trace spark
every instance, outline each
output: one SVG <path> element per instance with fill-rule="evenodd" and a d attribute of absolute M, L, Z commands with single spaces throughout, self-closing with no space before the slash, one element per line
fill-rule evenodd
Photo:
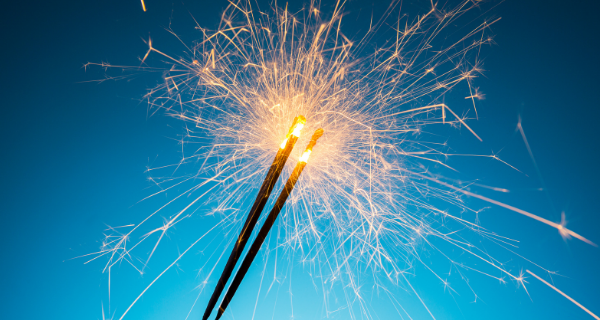
<path fill-rule="evenodd" d="M 526 272 L 532 275 L 540 281 L 560 294 L 572 302 L 580 308 L 586 312 L 594 318 L 598 320 L 600 320 L 600 317 L 596 315 L 582 305 L 566 294 L 554 286 L 535 274 L 529 270 L 526 270 Z"/>

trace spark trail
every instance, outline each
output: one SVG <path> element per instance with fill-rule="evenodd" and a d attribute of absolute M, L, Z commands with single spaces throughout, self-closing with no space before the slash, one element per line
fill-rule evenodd
<path fill-rule="evenodd" d="M 532 275 L 537 279 L 560 294 L 572 302 L 595 319 L 600 320 L 600 318 L 582 305 L 569 296 L 564 293 L 560 290 L 551 284 L 541 278 L 532 272 L 526 269 L 527 273 L 528 273 Z"/>
<path fill-rule="evenodd" d="M 424 254 L 441 256 L 461 281 L 476 296 L 466 274 L 482 274 L 504 282 L 506 277 L 520 284 L 523 279 L 493 257 L 489 248 L 474 244 L 473 238 L 512 252 L 517 242 L 487 230 L 476 222 L 478 211 L 464 202 L 465 195 L 518 212 L 591 244 L 587 239 L 557 223 L 453 185 L 434 171 L 439 167 L 453 170 L 444 160 L 452 156 L 441 131 L 448 127 L 467 132 L 474 143 L 483 140 L 468 124 L 476 114 L 476 100 L 484 96 L 472 84 L 481 71 L 480 48 L 493 42 L 487 31 L 496 21 L 485 21 L 465 31 L 464 27 L 473 21 L 469 14 L 480 2 L 465 1 L 447 10 L 433 5 L 418 16 L 400 15 L 398 2 L 393 2 L 380 20 L 374 20 L 363 35 L 347 36 L 344 32 L 344 2 L 335 2 L 325 15 L 316 1 L 296 13 L 275 5 L 268 11 L 262 11 L 251 2 L 230 2 L 216 31 L 197 25 L 199 40 L 189 44 L 169 30 L 182 43 L 183 53 L 159 47 L 150 39 L 140 67 L 129 67 L 90 63 L 110 70 L 161 72 L 161 83 L 145 96 L 152 114 L 160 112 L 182 121 L 185 128 L 180 162 L 147 170 L 160 190 L 149 197 L 178 192 L 168 202 L 136 225 L 108 235 L 100 251 L 92 254 L 92 260 L 109 257 L 104 270 L 109 272 L 114 265 L 125 261 L 142 273 L 170 229 L 196 215 L 214 223 L 226 238 L 217 245 L 200 241 L 202 234 L 160 274 L 159 278 L 197 244 L 208 251 L 197 301 L 207 283 L 215 281 L 215 268 L 233 243 L 230 234 L 239 234 L 249 205 L 244 199 L 254 198 L 295 115 L 306 116 L 305 131 L 325 130 L 318 147 L 310 154 L 311 165 L 306 168 L 275 225 L 279 240 L 275 249 L 265 249 L 265 255 L 275 251 L 275 269 L 279 260 L 296 256 L 308 267 L 316 285 L 323 293 L 325 316 L 345 307 L 350 318 L 375 317 L 361 288 L 367 285 L 390 293 L 393 287 L 403 287 L 423 301 L 406 277 L 417 265 L 428 270 L 445 287 L 454 290 L 440 274 L 442 268 L 422 259 Z M 302 155 L 294 150 L 282 175 L 289 176 Z M 327 296 L 337 290 L 343 293 L 345 306 L 333 306 Z M 456 106 L 444 100 L 447 94 L 465 92 Z M 307 145 L 309 137 L 299 136 L 298 145 Z M 141 294 L 127 309 L 128 313 L 141 298 Z M 143 290 L 147 292 L 158 278 Z M 160 214 L 168 216 L 160 223 Z M 113 78 L 127 78 L 126 73 Z"/>

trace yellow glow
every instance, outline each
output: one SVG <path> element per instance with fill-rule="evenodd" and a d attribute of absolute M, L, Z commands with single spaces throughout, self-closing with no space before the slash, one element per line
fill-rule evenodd
<path fill-rule="evenodd" d="M 289 138 L 285 138 L 280 146 L 281 149 L 284 149 L 287 143 L 288 139 Z"/>
<path fill-rule="evenodd" d="M 146 10 L 146 9 L 145 5 L 144 0 L 141 0 L 142 5 L 144 13 Z"/>
<path fill-rule="evenodd" d="M 296 123 L 291 131 L 293 132 L 290 134 L 296 137 L 299 137 L 304 126 L 306 122 L 306 120 L 303 116 L 299 116 Z M 281 144 L 279 148 L 284 149 L 286 145 L 290 135 L 289 131 L 288 134 Z"/>
<path fill-rule="evenodd" d="M 311 153 L 311 150 L 306 150 L 302 155 L 300 158 L 300 162 L 304 162 L 305 163 L 307 162 L 309 157 Z"/>
<path fill-rule="evenodd" d="M 300 122 L 298 122 L 295 127 L 292 133 L 293 136 L 299 137 L 302 129 L 303 129 L 304 125 L 304 123 Z"/>

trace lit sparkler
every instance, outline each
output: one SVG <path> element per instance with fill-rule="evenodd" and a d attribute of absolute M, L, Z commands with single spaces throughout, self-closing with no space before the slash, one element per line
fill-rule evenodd
<path fill-rule="evenodd" d="M 272 191 L 299 136 L 302 129 L 307 121 L 302 115 L 295 118 L 286 137 L 280 147 L 260 189 L 236 243 L 212 295 L 203 317 L 204 320 L 207 320 L 231 275 L 239 258 L 243 252 L 245 246 Z"/>
<path fill-rule="evenodd" d="M 294 187 L 306 165 L 313 148 L 323 133 L 323 129 L 317 129 L 313 135 L 307 147 L 295 167 L 285 185 L 280 195 L 273 206 L 273 208 L 267 217 L 261 229 L 243 261 L 222 302 L 218 310 L 216 320 L 220 319 L 234 295 L 236 291 L 259 251 L 268 234 L 285 204 Z M 207 309 L 208 315 L 205 313 L 205 320 L 207 319 L 211 310 Z M 210 308 L 214 307 L 209 305 Z"/>
<path fill-rule="evenodd" d="M 218 222 L 189 246 L 143 290 L 122 315 L 121 320 L 157 280 L 211 232 L 235 232 L 244 229 L 244 199 L 261 189 L 261 177 L 268 176 L 267 169 L 293 118 L 300 113 L 308 120 L 305 130 L 324 129 L 327 133 L 321 140 L 319 148 L 310 154 L 311 163 L 276 221 L 282 241 L 276 250 L 300 251 L 303 261 L 318 271 L 324 297 L 328 291 L 324 287 L 338 282 L 349 306 L 358 302 L 362 315 L 372 316 L 360 290 L 365 278 L 379 288 L 405 285 L 422 301 L 404 274 L 418 263 L 429 270 L 445 287 L 449 284 L 420 255 L 425 251 L 441 255 L 464 281 L 466 272 L 476 272 L 503 281 L 507 277 L 519 283 L 523 280 L 493 258 L 488 251 L 467 240 L 473 235 L 501 247 L 512 246 L 514 241 L 487 230 L 465 215 L 479 213 L 464 202 L 463 196 L 471 196 L 539 221 L 586 242 L 591 241 L 559 224 L 514 207 L 457 187 L 432 171 L 435 166 L 450 168 L 444 160 L 452 154 L 447 151 L 445 137 L 437 138 L 432 132 L 443 126 L 465 128 L 477 139 L 482 140 L 468 124 L 467 110 L 476 113 L 476 101 L 484 95 L 471 85 L 481 71 L 479 54 L 482 46 L 492 42 L 486 31 L 496 21 L 484 22 L 467 32 L 447 33 L 479 2 L 465 1 L 448 11 L 432 5 L 428 12 L 413 18 L 401 16 L 388 31 L 384 27 L 398 3 L 394 2 L 379 22 L 371 24 L 365 35 L 353 41 L 343 33 L 343 3 L 337 2 L 327 19 L 313 2 L 306 10 L 295 13 L 275 7 L 270 14 L 251 7 L 250 2 L 232 2 L 223 13 L 221 25 L 213 31 L 197 26 L 203 39 L 186 47 L 185 53 L 172 54 L 157 49 L 150 39 L 143 64 L 158 56 L 167 64 L 164 68 L 136 67 L 131 70 L 160 71 L 162 84 L 150 91 L 146 97 L 152 112 L 162 111 L 186 123 L 182 161 L 174 165 L 149 169 L 150 174 L 173 168 L 184 175 L 151 178 L 161 189 L 151 196 L 184 189 L 161 208 L 125 232 L 108 235 L 102 248 L 94 258 L 109 256 L 105 271 L 124 260 L 141 270 L 148 264 L 167 231 L 195 213 L 219 218 Z M 158 213 L 174 207 L 178 202 L 184 205 L 159 226 L 144 230 Z M 462 85 L 469 105 L 451 105 L 443 99 L 450 92 L 460 91 Z M 136 266 L 132 257 L 145 242 L 153 245 L 142 266 Z M 294 166 L 306 159 L 292 151 L 289 162 Z M 216 254 L 207 259 L 207 265 L 216 265 L 223 255 Z M 211 280 L 214 268 L 209 268 L 201 289 Z M 459 256 L 467 256 L 476 260 L 474 264 L 462 263 Z M 136 232 L 141 232 L 141 238 L 129 246 Z M 220 246 L 209 249 L 216 253 L 225 250 Z M 285 175 L 293 174 L 291 167 L 284 167 Z M 304 144 L 308 138 L 300 137 L 299 142 Z M 451 250 L 459 252 L 454 258 Z M 243 236 L 250 237 L 250 229 Z"/>

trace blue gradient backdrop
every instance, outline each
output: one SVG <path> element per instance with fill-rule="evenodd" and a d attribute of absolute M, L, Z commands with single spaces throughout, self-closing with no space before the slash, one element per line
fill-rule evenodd
<path fill-rule="evenodd" d="M 149 12 L 143 13 L 139 1 L 10 1 L 0 9 L 2 70 L 0 127 L 1 155 L 0 302 L 2 319 L 101 319 L 101 303 L 107 306 L 106 275 L 101 274 L 102 263 L 83 264 L 83 260 L 67 260 L 98 248 L 105 226 L 134 223 L 164 200 L 160 199 L 133 205 L 151 192 L 143 170 L 154 161 L 176 159 L 178 126 L 161 116 L 147 117 L 146 105 L 137 101 L 153 83 L 145 78 L 131 82 L 79 83 L 103 76 L 99 70 L 85 72 L 82 66 L 87 61 L 135 65 L 147 48 L 141 39 L 154 34 L 166 44 L 172 41 L 161 28 L 168 25 L 173 10 L 176 30 L 192 35 L 192 21 L 186 17 L 188 9 L 202 25 L 215 27 L 226 1 L 190 1 L 186 3 L 152 0 L 146 1 Z M 492 29 L 498 45 L 485 50 L 485 76 L 476 82 L 487 96 L 480 106 L 480 121 L 470 123 L 484 140 L 477 151 L 487 153 L 501 151 L 501 157 L 522 170 L 528 177 L 488 161 L 469 162 L 469 172 L 464 179 L 481 178 L 484 183 L 513 190 L 508 194 L 483 193 L 557 222 L 563 210 L 573 230 L 600 244 L 599 185 L 600 89 L 598 53 L 600 48 L 600 1 L 505 1 L 481 18 L 503 17 Z M 473 276 L 472 281 L 479 295 L 477 303 L 467 291 L 453 297 L 419 268 L 412 283 L 439 319 L 591 319 L 584 311 L 536 280 L 529 278 L 528 294 L 512 282 L 504 285 L 485 277 Z M 600 250 L 576 240 L 564 242 L 555 230 L 497 207 L 481 215 L 482 224 L 499 233 L 521 240 L 520 253 L 565 277 L 555 277 L 555 285 L 593 311 L 600 314 Z M 195 295 L 194 260 L 201 262 L 202 255 L 194 254 L 184 267 L 171 270 L 131 312 L 129 319 L 183 319 Z M 302 285 L 307 278 L 298 265 L 294 286 L 297 319 L 310 319 L 321 312 L 311 285 Z M 120 278 L 129 277 L 133 285 L 113 287 L 112 301 L 129 301 L 148 280 L 124 267 L 117 270 Z M 515 129 L 520 116 L 552 202 L 541 192 L 532 190 L 542 186 L 526 149 Z M 351 1 L 347 8 L 355 12 L 362 10 L 365 18 L 385 8 L 381 3 Z M 240 299 L 231 305 L 235 319 L 249 319 L 248 315 L 238 310 L 251 310 L 255 300 Z M 415 319 L 427 319 L 427 314 L 414 299 L 402 300 Z M 247 286 L 240 288 L 241 296 L 253 297 L 259 271 L 252 269 Z M 458 146 L 475 144 L 474 139 L 464 134 L 452 138 Z M 398 319 L 391 308 L 382 306 L 378 314 L 380 319 Z M 273 318 L 283 319 L 289 313 L 284 309 Z M 200 298 L 201 309 L 208 298 L 209 291 Z M 177 253 L 176 240 L 166 246 Z M 288 289 L 286 284 L 280 290 L 280 300 Z M 116 313 L 118 317 L 124 310 L 121 302 Z M 459 168 L 467 163 L 451 160 Z"/>

